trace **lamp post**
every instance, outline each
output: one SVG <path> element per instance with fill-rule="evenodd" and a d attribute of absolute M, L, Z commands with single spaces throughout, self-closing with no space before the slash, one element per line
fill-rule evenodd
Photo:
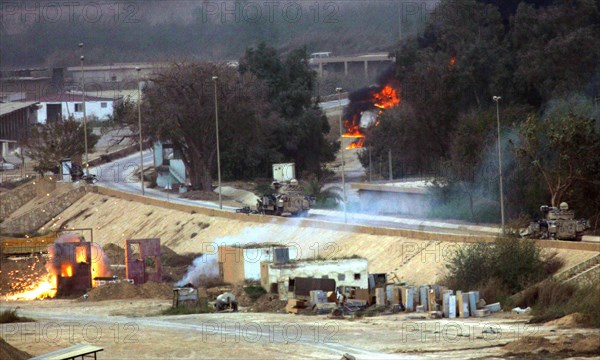
<path fill-rule="evenodd" d="M 338 93 L 338 105 L 340 113 L 339 114 L 340 141 L 341 147 L 341 158 L 342 162 L 341 169 L 342 182 L 343 198 L 344 222 L 347 223 L 347 219 L 346 196 L 345 173 L 344 145 L 343 142 L 342 115 L 343 109 L 341 103 L 341 96 L 342 88 L 338 87 L 334 90 Z"/>
<path fill-rule="evenodd" d="M 136 70 L 138 79 L 138 120 L 139 136 L 140 158 L 140 169 L 141 175 L 140 173 L 141 191 L 143 196 L 145 195 L 144 180 L 143 156 L 143 139 L 142 134 L 141 111 L 141 80 L 140 76 L 141 68 L 136 66 Z"/>
<path fill-rule="evenodd" d="M 219 137 L 219 133 L 218 110 L 218 103 L 217 88 L 217 84 L 218 76 L 213 76 L 212 79 L 214 82 L 215 107 L 215 113 L 216 135 L 216 139 L 217 161 L 218 176 L 219 198 L 219 209 L 222 209 L 222 198 L 221 177 L 220 160 Z"/>
<path fill-rule="evenodd" d="M 79 48 L 81 49 L 82 55 L 80 56 L 81 64 L 81 75 L 82 97 L 82 110 L 83 114 L 84 134 L 85 161 L 86 174 L 89 178 L 88 148 L 87 129 L 86 107 L 85 96 L 85 91 L 84 68 L 84 62 L 83 47 L 83 43 L 79 43 Z"/>
<path fill-rule="evenodd" d="M 502 98 L 498 96 L 493 96 L 492 100 L 496 102 L 497 114 L 497 143 L 498 151 L 499 173 L 499 183 L 500 197 L 501 217 L 502 233 L 505 234 L 505 219 L 504 213 L 503 190 L 503 186 L 502 163 L 501 147 L 500 138 L 500 129 L 499 106 L 499 102 Z"/>

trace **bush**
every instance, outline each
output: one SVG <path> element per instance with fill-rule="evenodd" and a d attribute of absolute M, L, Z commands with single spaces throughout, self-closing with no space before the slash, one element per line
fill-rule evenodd
<path fill-rule="evenodd" d="M 245 293 L 254 301 L 255 301 L 261 296 L 267 293 L 265 289 L 261 286 L 244 286 L 243 288 Z"/>
<path fill-rule="evenodd" d="M 17 309 L 9 309 L 2 311 L 0 314 L 0 324 L 12 323 L 27 322 L 34 322 L 35 320 L 17 315 Z"/>
<path fill-rule="evenodd" d="M 209 307 L 207 302 L 203 302 L 200 306 L 195 307 L 189 306 L 182 306 L 175 308 L 171 307 L 162 311 L 160 315 L 180 315 L 199 314 L 208 313 L 212 312 Z"/>
<path fill-rule="evenodd" d="M 600 290 L 600 280 L 597 280 L 594 284 L 583 286 L 579 288 L 571 284 L 551 280 L 527 289 L 522 293 L 516 303 L 518 306 L 525 307 L 529 306 L 533 307 L 531 323 L 540 323 L 555 319 L 571 314 L 578 314 L 575 320 L 585 325 L 596 327 L 600 327 L 600 315 L 597 310 L 600 308 L 600 298 L 598 294 Z"/>
<path fill-rule="evenodd" d="M 447 275 L 445 281 L 446 285 L 455 289 L 464 289 L 483 288 L 492 281 L 496 288 L 501 289 L 508 295 L 522 290 L 526 287 L 543 279 L 548 276 L 545 269 L 546 265 L 539 248 L 533 242 L 512 237 L 500 237 L 493 244 L 483 243 L 462 246 L 451 255 L 447 265 Z M 502 296 L 498 292 L 495 297 Z"/>

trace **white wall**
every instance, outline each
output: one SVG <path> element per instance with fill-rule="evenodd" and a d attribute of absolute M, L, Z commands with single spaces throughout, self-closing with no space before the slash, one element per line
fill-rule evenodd
<path fill-rule="evenodd" d="M 333 260 L 305 261 L 298 261 L 284 267 L 273 264 L 269 264 L 268 276 L 270 284 L 277 283 L 281 280 L 291 277 L 308 277 L 321 278 L 325 276 L 336 281 L 336 287 L 343 286 L 350 286 L 364 289 L 368 288 L 368 261 L 365 259 L 331 259 Z M 360 280 L 354 280 L 354 274 L 360 274 Z M 343 281 L 337 276 L 341 274 L 345 275 Z"/>
<path fill-rule="evenodd" d="M 261 281 L 261 262 L 267 261 L 268 262 L 273 262 L 273 251 L 274 247 L 266 247 L 264 248 L 249 248 L 243 250 L 244 258 L 244 278 L 247 280 L 254 280 Z M 289 254 L 289 259 L 293 260 L 297 258 L 297 248 L 293 247 L 288 248 Z"/>
<path fill-rule="evenodd" d="M 62 114 L 63 118 L 67 118 L 72 115 L 76 120 L 83 120 L 83 112 L 75 112 L 75 104 L 78 104 L 82 102 L 40 102 L 40 107 L 38 110 L 38 123 L 45 124 L 47 119 L 47 104 L 61 104 Z M 108 100 L 106 101 L 86 101 L 86 115 L 89 120 L 93 116 L 95 116 L 100 120 L 107 120 L 109 116 L 113 114 L 113 100 Z M 106 103 L 106 107 L 102 108 L 101 103 Z"/>

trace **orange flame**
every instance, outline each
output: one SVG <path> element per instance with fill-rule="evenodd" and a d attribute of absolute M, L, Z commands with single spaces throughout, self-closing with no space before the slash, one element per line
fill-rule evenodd
<path fill-rule="evenodd" d="M 73 269 L 71 264 L 67 263 L 62 263 L 61 266 L 61 277 L 72 277 L 73 275 Z"/>
<path fill-rule="evenodd" d="M 51 274 L 46 274 L 47 275 L 38 282 L 32 283 L 23 291 L 18 293 L 7 295 L 6 298 L 7 301 L 32 300 L 39 299 L 52 298 L 56 296 L 56 277 Z"/>
<path fill-rule="evenodd" d="M 375 106 L 381 109 L 388 109 L 394 107 L 400 103 L 400 99 L 398 96 L 396 89 L 387 84 L 382 90 L 374 95 L 374 106 Z"/>
<path fill-rule="evenodd" d="M 381 90 L 373 94 L 372 100 L 373 106 L 379 109 L 377 116 L 381 115 L 383 113 L 383 109 L 388 109 L 397 106 L 400 102 L 400 98 L 396 89 L 390 85 L 385 85 Z M 343 121 L 347 131 L 341 136 L 347 138 L 355 138 L 358 139 L 346 147 L 346 149 L 358 149 L 363 147 L 365 138 L 365 135 L 360 128 L 358 115 L 355 115 L 351 121 L 347 120 Z M 375 126 L 379 126 L 379 120 L 375 122 Z"/>
<path fill-rule="evenodd" d="M 453 68 L 456 63 L 456 59 L 455 55 L 451 55 L 451 57 L 449 63 L 449 67 Z"/>
<path fill-rule="evenodd" d="M 87 248 L 83 246 L 77 246 L 76 249 L 76 262 L 79 263 L 83 262 L 87 262 L 87 256 L 86 252 Z"/>

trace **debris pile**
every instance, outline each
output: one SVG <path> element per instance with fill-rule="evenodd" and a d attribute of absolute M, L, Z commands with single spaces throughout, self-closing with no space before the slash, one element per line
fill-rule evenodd
<path fill-rule="evenodd" d="M 93 289 L 87 293 L 87 301 L 96 301 L 120 299 L 144 299 L 148 298 L 171 299 L 173 296 L 172 286 L 168 284 L 164 283 L 148 282 L 141 285 L 134 285 L 124 281 L 117 283 L 110 283 Z"/>

